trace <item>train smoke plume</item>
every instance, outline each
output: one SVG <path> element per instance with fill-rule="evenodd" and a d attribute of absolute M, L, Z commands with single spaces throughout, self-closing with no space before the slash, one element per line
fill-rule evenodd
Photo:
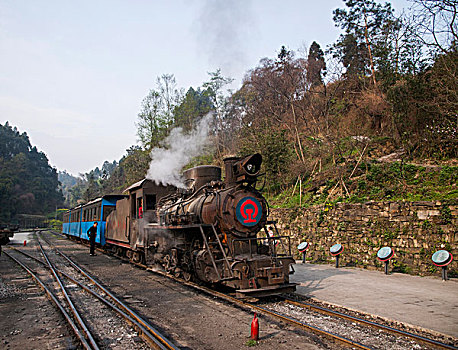
<path fill-rule="evenodd" d="M 156 182 L 157 184 L 168 185 L 173 185 L 180 188 L 185 188 L 183 180 L 181 176 L 181 169 L 193 158 L 202 154 L 205 147 L 209 143 L 208 134 L 213 114 L 209 113 L 201 119 L 194 129 L 188 134 L 185 135 L 182 128 L 173 128 L 169 135 L 162 143 L 162 147 L 154 148 L 151 152 L 151 162 L 147 173 L 146 178 Z"/>
<path fill-rule="evenodd" d="M 225 73 L 231 76 L 235 75 L 246 67 L 247 57 L 246 52 L 249 52 L 249 41 L 255 29 L 254 24 L 255 17 L 252 14 L 251 0 L 235 0 L 231 1 L 223 0 L 207 0 L 200 2 L 201 6 L 198 18 L 196 18 L 193 31 L 197 37 L 198 44 L 202 46 L 199 50 L 199 53 L 207 54 L 209 63 L 213 66 L 222 68 Z"/>

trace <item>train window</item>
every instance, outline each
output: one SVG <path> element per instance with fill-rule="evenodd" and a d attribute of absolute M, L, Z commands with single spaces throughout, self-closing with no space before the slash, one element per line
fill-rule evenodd
<path fill-rule="evenodd" d="M 107 206 L 105 205 L 103 209 L 103 221 L 106 221 L 109 214 L 115 210 L 115 206 Z"/>
<path fill-rule="evenodd" d="M 143 216 L 143 208 L 142 197 L 139 197 L 137 200 L 137 218 L 142 218 Z"/>
<path fill-rule="evenodd" d="M 131 218 L 137 218 L 137 214 L 136 201 L 136 194 L 132 194 L 131 197 Z"/>
<path fill-rule="evenodd" d="M 146 210 L 155 210 L 156 208 L 156 195 L 152 194 L 147 194 L 145 195 L 146 205 Z"/>

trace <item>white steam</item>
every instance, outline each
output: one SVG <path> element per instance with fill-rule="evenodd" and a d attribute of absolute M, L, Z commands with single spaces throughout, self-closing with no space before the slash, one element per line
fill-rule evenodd
<path fill-rule="evenodd" d="M 253 16 L 253 12 L 251 0 L 208 0 L 199 2 L 201 6 L 199 13 L 199 17 L 194 22 L 193 31 L 197 37 L 197 41 L 200 46 L 199 53 L 207 54 L 210 65 L 222 68 L 223 71 L 230 76 L 234 76 L 246 68 L 247 60 L 246 54 L 249 50 L 250 41 L 253 37 L 255 16 Z"/>
<path fill-rule="evenodd" d="M 157 184 L 168 185 L 172 185 L 181 188 L 185 188 L 183 180 L 181 176 L 181 169 L 193 158 L 202 154 L 205 147 L 209 143 L 208 134 L 213 115 L 209 113 L 201 119 L 194 129 L 188 134 L 184 134 L 182 128 L 173 128 L 169 135 L 162 143 L 162 147 L 154 148 L 151 152 L 151 162 L 147 173 L 146 178 L 156 182 Z"/>

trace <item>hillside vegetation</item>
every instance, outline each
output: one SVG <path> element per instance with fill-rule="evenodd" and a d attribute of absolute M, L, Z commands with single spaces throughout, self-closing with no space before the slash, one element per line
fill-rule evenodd
<path fill-rule="evenodd" d="M 457 5 L 455 1 L 410 0 L 411 7 L 402 15 L 396 14 L 390 4 L 369 0 L 344 0 L 341 7 L 332 13 L 336 26 L 343 30 L 336 42 L 324 49 L 315 41 L 303 52 L 295 52 L 283 46 L 274 57 L 264 58 L 246 74 L 242 86 L 236 91 L 228 91 L 227 86 L 232 81 L 218 70 L 209 74 L 209 80 L 197 88 L 180 89 L 172 73 L 160 76 L 141 104 L 136 124 L 140 146 L 133 146 L 105 177 L 95 172 L 87 173 L 74 191 L 73 204 L 79 197 L 87 200 L 103 193 L 118 192 L 145 176 L 150 160 L 150 153 L 177 126 L 188 132 L 211 110 L 214 114 L 210 137 L 212 146 L 207 153 L 193 160 L 192 165 L 205 164 L 221 165 L 223 157 L 258 152 L 263 155 L 265 176 L 264 190 L 275 206 L 300 206 L 333 201 L 402 200 L 433 200 L 456 201 L 458 81 L 458 50 Z"/>
<path fill-rule="evenodd" d="M 43 215 L 55 211 L 57 207 L 63 204 L 63 199 L 62 194 L 58 188 L 57 170 L 49 165 L 46 155 L 31 144 L 27 134 L 19 132 L 16 127 L 11 127 L 6 121 L 5 125 L 0 125 L 0 222 L 7 223 L 17 221 L 17 214 L 38 214 Z"/>

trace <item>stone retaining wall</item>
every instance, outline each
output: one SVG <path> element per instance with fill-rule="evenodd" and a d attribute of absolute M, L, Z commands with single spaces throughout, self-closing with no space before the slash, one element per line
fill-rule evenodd
<path fill-rule="evenodd" d="M 440 275 L 440 269 L 432 264 L 431 257 L 434 252 L 441 249 L 450 251 L 454 257 L 458 259 L 457 240 L 458 205 L 444 205 L 439 202 L 419 201 L 417 202 L 372 202 L 352 204 L 342 203 L 322 205 L 309 208 L 293 209 L 271 209 L 271 218 L 277 221 L 278 228 L 282 234 L 291 236 L 296 258 L 300 258 L 296 248 L 301 241 L 306 241 L 310 243 L 310 247 L 307 253 L 307 260 L 314 262 L 333 263 L 335 259 L 329 255 L 329 248 L 334 244 L 339 243 L 344 246 L 344 251 L 340 257 L 340 266 L 355 266 L 383 270 L 382 264 L 377 260 L 376 255 L 379 248 L 383 246 L 389 246 L 394 250 L 395 255 L 390 264 L 390 270 L 423 275 Z M 453 261 L 449 267 L 449 276 L 458 277 L 457 261 Z"/>

